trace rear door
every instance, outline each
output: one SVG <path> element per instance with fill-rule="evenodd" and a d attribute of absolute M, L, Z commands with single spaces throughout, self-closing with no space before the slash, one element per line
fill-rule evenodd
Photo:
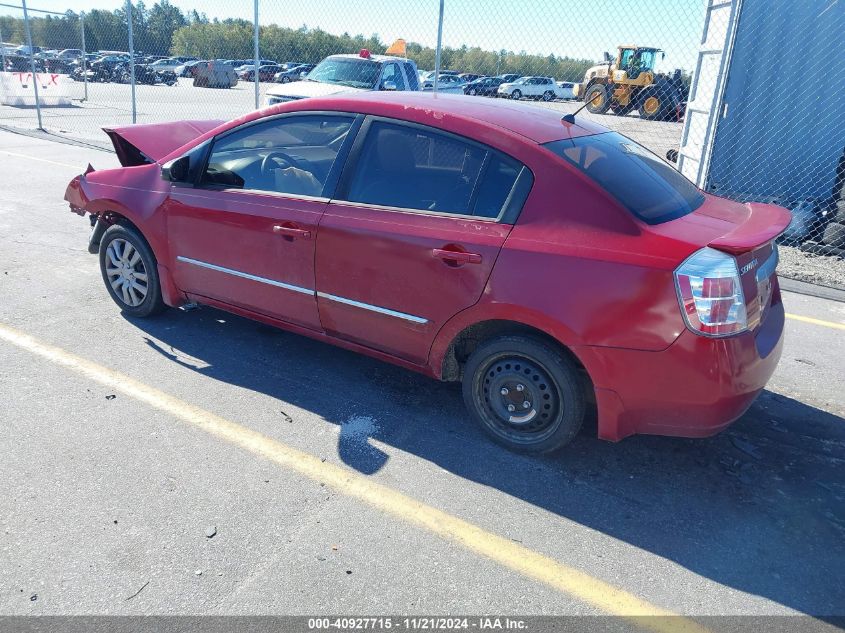
<path fill-rule="evenodd" d="M 531 174 L 521 163 L 489 148 L 433 128 L 373 117 L 366 121 L 350 155 L 336 197 L 330 203 L 321 222 L 317 240 L 316 267 L 317 300 L 322 326 L 330 334 L 418 363 L 425 362 L 434 336 L 448 319 L 479 300 L 499 252 L 531 186 Z"/>

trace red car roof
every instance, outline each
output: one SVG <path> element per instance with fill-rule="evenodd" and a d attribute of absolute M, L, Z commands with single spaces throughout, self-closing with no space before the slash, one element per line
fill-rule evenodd
<path fill-rule="evenodd" d="M 575 125 L 562 121 L 563 112 L 547 108 L 507 100 L 489 99 L 452 94 L 437 94 L 430 92 L 399 91 L 395 92 L 375 91 L 356 92 L 324 97 L 315 97 L 304 100 L 277 105 L 262 111 L 265 115 L 269 112 L 295 110 L 342 110 L 425 122 L 428 118 L 433 125 L 448 116 L 475 126 L 496 127 L 505 129 L 539 143 L 600 133 L 609 131 L 602 126 L 577 116 Z"/>

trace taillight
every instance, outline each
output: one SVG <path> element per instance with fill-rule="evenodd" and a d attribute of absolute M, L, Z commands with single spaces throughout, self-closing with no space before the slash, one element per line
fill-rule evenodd
<path fill-rule="evenodd" d="M 681 309 L 687 326 L 694 332 L 708 336 L 725 336 L 742 332 L 748 328 L 746 308 L 738 269 L 735 258 L 723 252 L 710 248 L 703 248 L 684 261 L 674 274 Z"/>

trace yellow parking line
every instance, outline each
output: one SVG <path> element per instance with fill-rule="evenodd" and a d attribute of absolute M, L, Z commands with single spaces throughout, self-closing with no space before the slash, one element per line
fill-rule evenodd
<path fill-rule="evenodd" d="M 340 492 L 485 557 L 525 576 L 536 580 L 609 614 L 625 617 L 640 627 L 663 633 L 681 631 L 703 633 L 708 630 L 693 621 L 680 617 L 644 617 L 676 615 L 612 585 L 459 518 L 425 504 L 346 468 L 325 462 L 314 456 L 186 402 L 134 379 L 63 350 L 0 323 L 0 339 L 164 412 L 198 429 L 318 482 L 328 485 Z"/>
<path fill-rule="evenodd" d="M 6 154 L 12 156 L 23 158 L 55 165 L 69 168 L 81 171 L 84 170 L 84 166 L 81 170 L 79 165 L 72 165 L 67 163 L 59 162 L 32 156 L 30 155 L 13 152 L 6 150 L 0 150 L 0 153 Z"/>
<path fill-rule="evenodd" d="M 786 313 L 786 318 L 799 321 L 831 328 L 845 330 L 845 324 L 822 320 L 804 316 Z"/>

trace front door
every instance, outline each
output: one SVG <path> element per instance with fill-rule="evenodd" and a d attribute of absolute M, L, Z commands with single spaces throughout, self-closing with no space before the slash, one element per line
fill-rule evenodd
<path fill-rule="evenodd" d="M 324 214 L 318 234 L 316 276 L 319 311 L 323 328 L 333 335 L 418 363 L 425 363 L 434 336 L 448 319 L 479 300 L 504 240 L 511 229 L 513 212 L 527 196 L 526 178 L 531 179 L 520 163 L 484 146 L 423 126 L 373 118 L 366 123 L 350 156 L 339 190 Z"/>
<path fill-rule="evenodd" d="M 246 125 L 213 141 L 207 164 L 194 187 L 174 185 L 166 213 L 174 279 L 179 289 L 200 297 L 206 297 L 319 331 L 320 322 L 315 299 L 314 258 L 317 228 L 340 167 L 336 159 L 350 138 L 355 118 L 348 115 L 312 114 L 290 115 Z"/>

